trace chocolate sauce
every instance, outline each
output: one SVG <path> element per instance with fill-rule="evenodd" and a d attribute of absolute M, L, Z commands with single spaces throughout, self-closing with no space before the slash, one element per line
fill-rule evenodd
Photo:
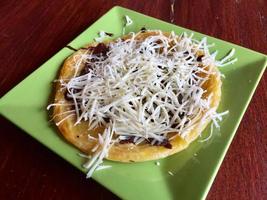
<path fill-rule="evenodd" d="M 180 117 L 181 120 L 185 115 L 185 112 L 179 112 L 178 116 Z"/>
<path fill-rule="evenodd" d="M 177 98 L 178 99 L 178 103 L 181 104 L 183 103 L 183 95 L 181 94 L 179 94 Z"/>
<path fill-rule="evenodd" d="M 197 61 L 200 62 L 201 62 L 203 57 L 205 56 L 203 55 L 201 55 L 197 57 Z"/>
<path fill-rule="evenodd" d="M 93 48 L 93 50 L 92 54 L 98 56 L 102 56 L 106 58 L 107 57 L 107 53 L 109 50 L 109 46 L 108 46 L 103 43 L 99 43 L 96 47 Z"/>
<path fill-rule="evenodd" d="M 69 94 L 67 90 L 66 90 L 64 94 L 64 96 L 65 100 L 70 101 L 71 101 L 74 99 L 71 97 L 67 95 Z"/>
<path fill-rule="evenodd" d="M 103 118 L 106 123 L 109 123 L 110 122 L 110 118 L 106 117 Z"/>
<path fill-rule="evenodd" d="M 121 144 L 134 143 L 134 140 L 135 136 L 129 136 L 128 138 L 124 140 L 120 140 L 119 143 Z"/>
<path fill-rule="evenodd" d="M 80 74 L 81 75 L 79 76 L 84 75 L 90 72 L 90 71 L 93 67 L 91 63 L 86 63 L 83 69 L 81 70 Z"/>
<path fill-rule="evenodd" d="M 153 139 L 151 138 L 147 139 L 149 140 L 145 140 L 149 142 L 147 143 L 150 143 L 152 146 L 164 146 L 165 148 L 172 149 L 172 146 L 169 140 L 167 139 L 165 139 L 161 142 L 156 142 L 152 145 L 152 143 Z"/>
<path fill-rule="evenodd" d="M 169 140 L 167 139 L 165 139 L 161 142 L 156 142 L 153 144 L 152 144 L 153 138 L 149 138 L 145 140 L 146 143 L 151 144 L 153 146 L 164 146 L 165 148 L 172 149 L 172 146 Z M 129 136 L 128 138 L 124 140 L 120 140 L 119 143 L 122 144 L 134 143 L 135 136 Z"/>
<path fill-rule="evenodd" d="M 68 101 L 73 101 L 73 99 L 67 89 L 64 94 L 64 98 Z M 81 89 L 72 89 L 73 93 L 77 93 L 81 91 Z"/>

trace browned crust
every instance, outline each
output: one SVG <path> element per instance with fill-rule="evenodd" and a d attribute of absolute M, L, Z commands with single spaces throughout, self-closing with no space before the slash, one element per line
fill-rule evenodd
<path fill-rule="evenodd" d="M 137 162 L 157 159 L 166 157 L 187 148 L 190 143 L 196 139 L 205 128 L 210 121 L 207 121 L 201 125 L 193 127 L 189 134 L 183 139 L 177 135 L 174 139 L 170 141 L 172 148 L 170 149 L 160 146 L 152 146 L 148 144 L 140 145 L 135 145 L 131 143 L 127 144 L 114 144 L 110 149 L 107 159 L 116 161 L 127 162 Z M 74 125 L 76 118 L 72 116 L 62 122 L 58 127 L 60 132 L 68 142 L 72 144 L 82 151 L 89 154 L 91 153 L 91 149 L 95 146 L 96 142 L 88 139 L 88 134 L 95 136 L 99 133 L 103 133 L 104 127 L 100 127 L 95 130 L 88 130 L 88 126 L 87 122 L 82 122 L 74 127 Z M 221 82 L 217 67 L 209 66 L 214 73 L 203 87 L 207 90 L 207 95 L 213 93 L 211 101 L 211 106 L 217 108 L 221 97 Z M 59 80 L 63 80 L 71 78 L 74 73 L 74 58 L 86 52 L 84 49 L 80 49 L 65 60 L 60 72 Z M 53 113 L 55 123 L 56 123 L 63 119 L 66 115 L 60 115 L 60 114 L 70 109 L 70 106 L 55 106 Z M 56 83 L 55 103 L 62 101 L 68 103 L 64 98 L 64 93 L 61 89 L 60 83 Z M 150 35 L 158 34 L 155 32 L 145 32 L 138 35 L 137 39 L 143 39 Z M 97 45 L 95 43 L 92 43 L 86 46 L 88 47 Z M 129 37 L 128 35 L 123 38 Z M 168 36 L 168 33 L 164 34 Z"/>

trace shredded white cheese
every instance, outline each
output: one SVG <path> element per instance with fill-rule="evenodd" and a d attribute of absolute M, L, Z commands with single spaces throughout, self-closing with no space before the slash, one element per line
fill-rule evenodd
<path fill-rule="evenodd" d="M 103 161 L 103 160 L 108 154 L 108 152 L 110 148 L 114 142 L 112 139 L 113 135 L 114 132 L 113 127 L 109 126 L 105 130 L 102 137 L 104 139 L 100 142 L 99 143 L 99 147 L 97 151 L 95 151 L 91 159 L 90 159 L 82 166 L 85 168 L 89 170 L 87 174 L 87 178 L 91 177 L 94 171 L 98 169 L 99 167 L 99 170 L 104 168 L 99 166 Z M 103 167 L 106 168 L 108 167 Z"/>
<path fill-rule="evenodd" d="M 97 171 L 105 169 L 111 168 L 111 165 L 100 165 L 96 168 L 96 172 Z"/>
<path fill-rule="evenodd" d="M 132 24 L 133 23 L 132 19 L 128 16 L 127 15 L 125 16 L 126 22 L 125 26 L 128 26 Z"/>
<path fill-rule="evenodd" d="M 212 136 L 213 132 L 213 124 L 212 122 L 210 129 L 210 133 L 208 137 L 204 139 L 199 140 L 198 142 L 202 142 L 200 143 L 208 141 Z"/>
<path fill-rule="evenodd" d="M 209 53 L 209 45 L 205 37 L 200 41 L 193 39 L 192 33 L 189 37 L 186 33 L 178 36 L 173 32 L 167 38 L 161 31 L 157 30 L 158 35 L 148 37 L 142 41 L 135 39 L 139 33 L 131 33 L 131 38 L 124 40 L 119 39 L 109 44 L 109 50 L 106 57 L 94 55 L 91 53 L 87 53 L 77 58 L 74 68 L 78 71 L 82 63 L 90 63 L 91 59 L 96 61 L 91 63 L 92 67 L 87 74 L 81 75 L 77 74 L 66 83 L 62 81 L 62 89 L 66 89 L 73 100 L 74 110 L 57 124 L 58 125 L 70 116 L 77 115 L 77 124 L 83 121 L 88 121 L 90 130 L 103 125 L 107 127 L 103 133 L 99 133 L 98 138 L 92 138 L 98 140 L 98 144 L 93 150 L 93 155 L 84 166 L 88 171 L 87 177 L 91 177 L 93 173 L 99 166 L 107 155 L 110 147 L 116 142 L 134 137 L 134 143 L 137 145 L 144 142 L 149 139 L 152 140 L 151 144 L 161 143 L 167 138 L 169 133 L 175 132 L 184 138 L 197 123 L 202 123 L 211 118 L 216 128 L 220 126 L 218 123 L 228 111 L 221 113 L 217 113 L 215 109 L 210 107 L 210 99 L 212 94 L 206 98 L 202 97 L 206 92 L 201 86 L 207 81 L 208 77 L 212 72 L 206 66 L 213 64 L 217 66 L 223 66 L 234 63 L 237 59 L 230 60 L 234 53 L 233 49 L 226 57 L 219 61 L 215 59 L 217 52 Z M 130 25 L 132 22 L 128 16 L 126 16 L 126 26 Z M 48 108 L 59 104 L 64 106 L 67 102 L 62 102 L 47 106 Z M 203 52 L 204 56 L 200 57 L 197 52 Z M 205 74 L 205 76 L 199 76 L 200 73 Z M 202 116 L 203 111 L 207 114 Z M 89 134 L 88 139 L 92 139 Z M 109 122 L 105 121 L 109 118 Z"/>

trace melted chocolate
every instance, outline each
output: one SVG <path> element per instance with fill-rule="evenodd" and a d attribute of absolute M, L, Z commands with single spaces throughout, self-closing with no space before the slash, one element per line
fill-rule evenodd
<path fill-rule="evenodd" d="M 71 97 L 69 92 L 68 91 L 67 89 L 64 94 L 64 98 L 68 101 L 73 101 L 73 98 Z M 81 89 L 73 89 L 73 93 L 77 93 L 81 91 Z"/>
<path fill-rule="evenodd" d="M 177 124 L 175 123 L 171 125 L 171 128 L 176 128 Z"/>
<path fill-rule="evenodd" d="M 153 146 L 164 146 L 165 148 L 172 149 L 172 146 L 169 140 L 167 139 L 165 139 L 161 142 L 157 142 L 152 145 L 151 142 L 152 144 L 153 139 L 150 138 L 147 140 L 148 142 L 149 143 Z"/>
<path fill-rule="evenodd" d="M 183 102 L 183 95 L 181 94 L 178 95 L 178 100 L 179 104 L 182 104 Z"/>
<path fill-rule="evenodd" d="M 185 112 L 179 112 L 178 116 L 180 117 L 181 120 L 185 115 Z"/>
<path fill-rule="evenodd" d="M 107 52 L 109 51 L 109 47 L 107 46 L 103 43 L 99 43 L 96 47 L 93 48 L 93 53 L 91 54 L 98 56 L 102 56 L 106 58 L 107 56 Z"/>
<path fill-rule="evenodd" d="M 203 57 L 205 56 L 203 55 L 201 55 L 197 57 L 197 61 L 200 62 L 201 62 Z"/>
<path fill-rule="evenodd" d="M 66 90 L 64 94 L 64 96 L 65 100 L 70 101 L 71 101 L 74 99 L 71 97 L 67 95 L 69 94 L 67 90 Z"/>
<path fill-rule="evenodd" d="M 193 80 L 191 79 L 189 79 L 188 82 L 188 84 L 193 84 Z M 197 74 L 195 69 L 194 71 L 193 69 L 192 74 Z M 196 81 L 199 79 L 195 78 Z"/>
<path fill-rule="evenodd" d="M 110 122 L 110 118 L 106 117 L 103 118 L 106 123 L 109 123 Z"/>
<path fill-rule="evenodd" d="M 186 51 L 183 53 L 185 56 L 189 55 L 189 53 L 190 52 Z"/>
<path fill-rule="evenodd" d="M 189 57 L 185 59 L 187 61 L 191 59 L 192 57 L 190 55 Z"/>
<path fill-rule="evenodd" d="M 161 142 L 157 142 L 153 144 L 153 145 L 152 144 L 153 139 L 151 138 L 147 138 L 149 139 L 145 140 L 145 142 L 152 145 L 152 146 L 163 146 L 166 148 L 171 149 L 172 147 L 172 146 L 169 140 L 167 139 L 165 139 Z M 134 140 L 135 136 L 131 136 L 127 138 L 128 139 L 122 140 L 118 143 L 122 144 L 124 144 L 133 143 L 134 145 Z"/>
<path fill-rule="evenodd" d="M 134 143 L 134 140 L 135 136 L 129 136 L 128 138 L 124 140 L 120 140 L 119 143 L 121 144 Z"/>
<path fill-rule="evenodd" d="M 85 65 L 83 69 L 81 70 L 80 75 L 83 75 L 88 73 L 93 69 L 94 65 L 93 63 L 100 60 L 101 61 L 105 60 L 107 57 L 107 52 L 109 51 L 109 47 L 107 46 L 103 43 L 99 43 L 96 47 L 90 47 L 86 49 L 89 49 L 92 53 L 92 54 L 96 56 L 101 57 L 100 59 L 94 58 L 92 58 L 89 62 L 85 63 Z M 113 34 L 111 33 L 105 33 L 108 34 Z"/>
<path fill-rule="evenodd" d="M 80 75 L 83 75 L 89 73 L 90 71 L 93 67 L 91 63 L 86 63 L 83 69 L 81 70 Z"/>
<path fill-rule="evenodd" d="M 172 145 L 168 139 L 164 139 L 159 145 L 160 146 L 164 146 L 165 148 L 172 149 Z"/>

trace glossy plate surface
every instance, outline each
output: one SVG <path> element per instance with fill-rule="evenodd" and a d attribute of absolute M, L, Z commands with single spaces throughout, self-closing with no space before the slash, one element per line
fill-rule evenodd
<path fill-rule="evenodd" d="M 217 39 L 207 36 L 209 43 L 216 43 L 215 49 L 219 50 L 219 58 L 226 54 L 230 49 L 235 48 L 238 62 L 234 64 L 220 69 L 225 76 L 223 80 L 222 100 L 218 111 L 230 110 L 230 114 L 220 123 L 221 127 L 220 130 L 214 130 L 212 138 L 204 143 L 199 142 L 201 138 L 196 141 L 187 149 L 177 154 L 161 160 L 159 160 L 161 166 L 156 166 L 155 161 L 132 164 L 123 164 L 109 161 L 105 161 L 105 164 L 112 165 L 112 168 L 96 172 L 93 177 L 98 182 L 119 196 L 124 199 L 204 199 L 208 192 L 228 148 L 235 134 L 237 128 L 266 66 L 266 56 L 248 49 Z M 48 113 L 46 107 L 49 103 L 52 96 L 53 82 L 65 58 L 74 52 L 65 47 L 4 96 L 0 101 L 0 113 L 19 127 L 80 170 L 85 172 L 82 168 L 83 159 L 77 155 L 78 151 L 73 147 L 67 143 L 57 134 L 57 130 L 49 121 Z M 143 27 L 150 29 L 160 29 L 164 31 L 174 31 L 178 34 L 185 31 L 189 33 L 194 32 L 120 7 L 114 7 L 70 43 L 72 47 L 79 48 L 93 40 L 97 35 L 98 31 L 102 30 L 113 33 L 115 38 L 121 35 L 124 22 L 124 15 L 128 15 L 134 22 L 132 25 L 126 28 L 126 33 L 132 31 L 137 32 Z M 202 139 L 209 135 L 209 126 L 203 133 Z M 206 36 L 196 32 L 194 37 L 199 39 Z M 170 171 L 175 175 L 171 176 L 167 171 Z"/>

